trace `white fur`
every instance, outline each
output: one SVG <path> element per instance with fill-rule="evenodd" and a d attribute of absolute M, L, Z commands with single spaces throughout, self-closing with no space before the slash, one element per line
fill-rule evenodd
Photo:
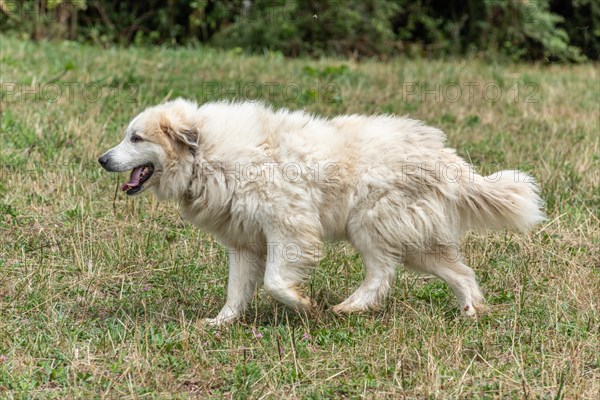
<path fill-rule="evenodd" d="M 146 133 L 150 143 L 130 143 L 127 138 L 113 152 L 119 164 L 131 167 L 144 162 L 153 162 L 157 173 L 147 184 L 160 199 L 172 199 L 180 202 L 182 215 L 193 224 L 212 233 L 230 249 L 228 301 L 212 323 L 230 322 L 242 314 L 263 280 L 265 290 L 277 300 L 299 311 L 309 311 L 314 303 L 298 290 L 320 258 L 323 240 L 349 240 L 362 255 L 366 270 L 365 281 L 350 297 L 333 309 L 340 313 L 378 308 L 394 280 L 396 266 L 403 263 L 410 269 L 434 274 L 447 282 L 457 296 L 463 313 L 472 316 L 483 307 L 483 298 L 472 270 L 462 262 L 458 249 L 461 234 L 471 228 L 512 228 L 525 231 L 544 219 L 538 187 L 529 175 L 516 171 L 502 171 L 488 177 L 479 176 L 470 165 L 444 144 L 445 136 L 441 131 L 414 120 L 392 116 L 370 116 L 352 115 L 326 119 L 299 111 L 275 110 L 256 102 L 197 104 L 179 99 L 146 110 L 133 120 L 128 130 Z M 169 147 L 158 135 L 158 120 L 167 121 L 174 138 L 190 152 L 162 150 L 156 147 Z"/>

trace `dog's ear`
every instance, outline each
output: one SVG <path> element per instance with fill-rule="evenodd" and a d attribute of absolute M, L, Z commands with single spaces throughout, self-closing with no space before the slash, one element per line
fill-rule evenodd
<path fill-rule="evenodd" d="M 173 123 L 166 118 L 164 116 L 160 121 L 160 128 L 163 133 L 173 140 L 182 144 L 194 150 L 198 145 L 198 132 L 197 128 L 187 127 L 180 123 Z"/>
<path fill-rule="evenodd" d="M 196 128 L 190 128 L 186 129 L 180 129 L 175 131 L 175 135 L 178 140 L 191 148 L 196 148 L 198 145 L 198 132 Z"/>

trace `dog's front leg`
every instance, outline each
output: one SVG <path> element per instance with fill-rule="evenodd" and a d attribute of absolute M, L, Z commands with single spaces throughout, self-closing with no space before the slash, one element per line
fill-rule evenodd
<path fill-rule="evenodd" d="M 229 271 L 227 300 L 224 306 L 215 318 L 204 319 L 204 322 L 210 325 L 220 325 L 226 323 L 231 323 L 244 313 L 252 298 L 256 288 L 262 284 L 264 273 L 264 260 L 257 253 L 245 248 L 229 248 Z"/>
<path fill-rule="evenodd" d="M 316 304 L 308 297 L 299 291 L 299 287 L 307 278 L 320 257 L 321 242 L 316 237 L 312 241 L 311 238 L 273 240 L 269 241 L 264 279 L 264 289 L 273 298 L 299 312 L 306 313 L 314 311 Z"/>

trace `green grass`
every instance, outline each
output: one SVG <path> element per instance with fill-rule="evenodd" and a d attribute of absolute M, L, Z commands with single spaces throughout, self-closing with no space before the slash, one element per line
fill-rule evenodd
<path fill-rule="evenodd" d="M 513 398 L 594 399 L 600 391 L 599 299 L 600 295 L 600 102 L 598 65 L 489 65 L 476 60 L 405 60 L 357 63 L 342 59 L 287 60 L 275 55 L 253 56 L 203 49 L 98 49 L 71 43 L 30 43 L 0 35 L 0 146 L 0 398 L 308 398 Z M 235 96 L 236 84 L 247 90 L 249 81 L 274 90 L 260 95 L 277 106 L 301 108 L 323 115 L 354 112 L 408 114 L 446 130 L 449 143 L 486 173 L 510 167 L 529 171 L 539 180 L 548 206 L 548 221 L 527 236 L 503 232 L 467 236 L 463 242 L 464 257 L 477 273 L 490 309 L 478 322 L 461 319 L 451 290 L 434 278 L 399 272 L 396 285 L 382 312 L 338 318 L 327 310 L 352 292 L 362 279 L 363 267 L 355 251 L 346 244 L 329 245 L 324 259 L 306 288 L 324 309 L 310 319 L 300 317 L 259 292 L 244 320 L 224 329 L 206 329 L 197 324 L 198 319 L 214 316 L 225 301 L 226 255 L 223 246 L 182 220 L 175 204 L 159 203 L 148 194 L 132 200 L 115 191 L 123 176 L 104 174 L 94 160 L 119 140 L 129 119 L 145 107 L 176 96 L 204 100 Z M 477 89 L 471 99 L 466 91 L 454 102 L 442 96 L 451 83 L 497 84 L 504 92 L 497 102 L 487 102 Z M 92 83 L 119 92 L 119 97 L 104 95 L 93 103 L 82 96 L 81 86 Z M 439 88 L 438 96 L 407 96 L 405 82 L 419 82 L 422 88 Z M 75 85 L 72 99 L 65 92 L 55 103 L 43 100 L 52 96 L 50 82 Z M 14 94 L 13 82 L 34 92 Z M 214 93 L 216 84 L 228 86 L 230 93 Z"/>

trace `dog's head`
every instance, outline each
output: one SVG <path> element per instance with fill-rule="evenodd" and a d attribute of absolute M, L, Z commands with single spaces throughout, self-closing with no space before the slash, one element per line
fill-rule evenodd
<path fill-rule="evenodd" d="M 198 142 L 198 122 L 196 118 L 198 106 L 192 102 L 181 99 L 177 99 L 145 110 L 132 120 L 125 132 L 125 137 L 122 142 L 99 157 L 98 161 L 104 169 L 110 172 L 118 172 L 131 171 L 129 181 L 121 185 L 121 189 L 129 195 L 139 194 L 150 188 L 154 188 L 154 192 L 161 198 L 171 198 L 181 194 L 187 185 L 191 176 L 193 160 Z"/>

